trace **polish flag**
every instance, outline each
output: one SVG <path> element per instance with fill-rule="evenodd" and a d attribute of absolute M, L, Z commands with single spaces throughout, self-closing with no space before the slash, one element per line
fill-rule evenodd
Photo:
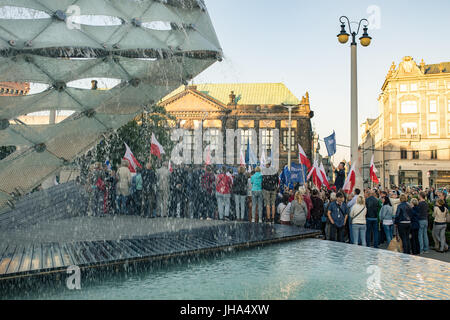
<path fill-rule="evenodd" d="M 245 166 L 246 162 L 245 164 L 245 157 L 242 149 L 240 152 L 240 164 L 241 166 Z"/>
<path fill-rule="evenodd" d="M 161 154 L 165 154 L 164 150 L 160 143 L 157 140 L 154 134 L 155 133 L 152 133 L 151 144 L 151 154 L 152 154 L 156 156 L 160 159 L 161 159 Z"/>
<path fill-rule="evenodd" d="M 311 164 L 309 160 L 306 155 L 306 154 L 300 144 L 298 144 L 299 152 L 299 164 L 303 164 L 307 166 L 308 170 L 309 169 L 311 168 Z"/>
<path fill-rule="evenodd" d="M 206 162 L 205 160 L 206 165 L 210 165 L 211 163 L 211 156 L 210 147 L 208 144 L 206 152 Z"/>
<path fill-rule="evenodd" d="M 353 164 L 349 173 L 343 187 L 343 191 L 349 194 L 353 191 L 354 185 L 355 187 L 356 176 L 354 168 L 354 166 Z"/>
<path fill-rule="evenodd" d="M 378 172 L 374 164 L 374 156 L 373 154 L 371 159 L 370 166 L 370 177 L 374 184 L 379 184 L 379 179 L 377 177 L 376 173 Z"/>
<path fill-rule="evenodd" d="M 129 164 L 129 169 L 131 173 L 136 173 L 136 167 L 142 168 L 141 164 L 137 161 L 128 145 L 125 143 L 126 148 L 126 152 L 123 159 L 128 160 Z"/>
<path fill-rule="evenodd" d="M 171 161 L 169 160 L 168 164 L 168 168 L 169 172 L 173 173 L 171 172 L 173 172 L 172 164 L 171 166 Z"/>
<path fill-rule="evenodd" d="M 319 169 L 321 175 L 323 179 L 322 180 L 323 184 L 327 187 L 328 190 L 330 188 L 328 180 L 326 174 L 323 164 L 324 163 L 321 163 Z"/>
<path fill-rule="evenodd" d="M 323 178 L 321 176 L 320 169 L 319 169 L 317 161 L 315 161 L 313 166 L 310 171 L 307 177 L 307 181 L 312 175 L 312 180 L 318 189 L 320 189 L 322 185 L 322 180 Z"/>

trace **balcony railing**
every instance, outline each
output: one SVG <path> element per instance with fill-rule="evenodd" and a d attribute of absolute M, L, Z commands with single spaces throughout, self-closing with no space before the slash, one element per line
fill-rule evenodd
<path fill-rule="evenodd" d="M 400 139 L 416 140 L 420 140 L 421 139 L 421 135 L 417 134 L 400 134 Z"/>

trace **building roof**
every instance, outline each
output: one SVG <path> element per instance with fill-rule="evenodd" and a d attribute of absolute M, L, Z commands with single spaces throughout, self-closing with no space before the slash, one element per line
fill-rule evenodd
<path fill-rule="evenodd" d="M 230 95 L 232 90 L 236 96 L 237 105 L 271 105 L 292 104 L 297 105 L 302 102 L 282 83 L 232 83 L 230 84 L 196 84 L 197 90 L 221 102 L 226 105 L 230 102 Z M 162 99 L 164 101 L 185 90 L 185 86 L 181 86 Z"/>
<path fill-rule="evenodd" d="M 450 62 L 445 62 L 438 64 L 434 64 L 426 65 L 425 68 L 425 74 L 437 74 L 441 73 L 441 67 L 443 73 L 450 73 Z"/>

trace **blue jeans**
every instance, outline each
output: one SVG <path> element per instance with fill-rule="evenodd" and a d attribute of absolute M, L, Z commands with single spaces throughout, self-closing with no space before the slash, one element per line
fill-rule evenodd
<path fill-rule="evenodd" d="M 394 225 L 384 225 L 383 223 L 383 227 L 386 237 L 387 244 L 389 245 L 393 237 L 393 235 Z"/>
<path fill-rule="evenodd" d="M 228 218 L 229 217 L 230 207 L 231 194 L 221 194 L 217 192 L 216 195 L 218 206 L 219 219 L 221 220 L 225 217 L 224 216 Z"/>
<path fill-rule="evenodd" d="M 362 246 L 366 246 L 366 225 L 362 224 L 355 224 L 351 225 L 352 227 L 352 234 L 353 232 L 352 239 L 353 239 L 351 243 L 354 244 L 358 245 L 359 241 L 362 245 Z"/>
<path fill-rule="evenodd" d="M 234 196 L 235 200 L 236 214 L 236 219 L 240 220 L 244 220 L 245 211 L 246 207 L 246 200 L 247 196 L 245 195 L 239 195 L 235 194 Z"/>
<path fill-rule="evenodd" d="M 371 233 L 373 233 L 374 244 L 374 248 L 378 248 L 378 219 L 376 218 L 366 218 L 366 224 L 367 228 L 366 233 L 366 242 L 368 247 L 370 247 L 371 241 Z"/>
<path fill-rule="evenodd" d="M 420 252 L 428 251 L 429 249 L 429 241 L 427 232 L 428 226 L 428 220 L 419 220 L 419 226 L 420 224 L 419 233 L 419 238 Z"/>
<path fill-rule="evenodd" d="M 263 199 L 263 195 L 262 191 L 252 191 L 252 222 L 255 222 L 256 204 L 258 205 L 258 218 L 259 222 L 262 222 Z"/>
<path fill-rule="evenodd" d="M 350 216 L 348 218 L 348 222 L 347 222 L 349 225 L 349 239 L 350 243 L 353 243 L 353 233 L 352 228 L 353 228 L 352 224 L 352 220 Z"/>
<path fill-rule="evenodd" d="M 117 200 L 118 204 L 119 212 L 122 214 L 126 214 L 128 213 L 127 206 L 128 196 L 120 195 L 119 195 Z"/>

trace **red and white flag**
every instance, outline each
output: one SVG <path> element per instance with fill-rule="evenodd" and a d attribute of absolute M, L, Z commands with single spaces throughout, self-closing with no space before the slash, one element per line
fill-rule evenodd
<path fill-rule="evenodd" d="M 136 167 L 142 168 L 141 164 L 137 161 L 128 145 L 125 143 L 124 143 L 126 147 L 126 152 L 123 159 L 128 160 L 129 164 L 129 169 L 131 173 L 135 173 L 136 171 Z"/>
<path fill-rule="evenodd" d="M 370 177 L 374 184 L 379 184 L 379 180 L 376 174 L 378 172 L 374 164 L 374 156 L 373 154 L 371 159 L 370 166 Z"/>
<path fill-rule="evenodd" d="M 240 152 L 240 164 L 241 166 L 245 166 L 246 162 L 245 164 L 245 157 L 242 149 Z"/>
<path fill-rule="evenodd" d="M 355 187 L 356 175 L 354 165 L 352 165 L 351 168 L 350 172 L 349 172 L 346 180 L 343 187 L 343 191 L 349 194 L 353 191 L 354 185 Z"/>
<path fill-rule="evenodd" d="M 151 154 L 152 154 L 156 156 L 160 159 L 162 154 L 165 154 L 163 147 L 161 145 L 157 140 L 154 134 L 155 133 L 152 133 L 151 144 Z"/>
<path fill-rule="evenodd" d="M 168 164 L 168 168 L 169 172 L 173 173 L 171 172 L 173 172 L 172 164 L 171 166 L 171 161 L 169 160 Z"/>
<path fill-rule="evenodd" d="M 319 168 L 320 170 L 320 174 L 321 174 L 323 179 L 322 180 L 323 184 L 327 187 L 328 190 L 330 187 L 326 174 L 323 164 L 324 163 L 321 163 Z"/>
<path fill-rule="evenodd" d="M 307 166 L 308 170 L 309 169 L 311 168 L 311 164 L 309 160 L 306 155 L 306 154 L 300 144 L 298 144 L 299 152 L 299 164 L 303 164 Z"/>
<path fill-rule="evenodd" d="M 206 165 L 210 165 L 211 163 L 211 154 L 210 147 L 208 144 L 206 151 L 206 159 L 205 163 Z"/>
<path fill-rule="evenodd" d="M 307 177 L 307 181 L 312 175 L 312 180 L 314 184 L 319 190 L 321 187 L 323 182 L 322 179 L 323 179 L 321 176 L 317 161 L 315 161 L 313 166 L 310 171 Z"/>

